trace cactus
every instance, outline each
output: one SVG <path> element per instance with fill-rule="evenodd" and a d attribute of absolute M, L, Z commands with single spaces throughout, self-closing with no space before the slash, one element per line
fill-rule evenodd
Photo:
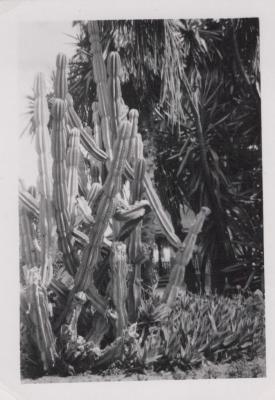
<path fill-rule="evenodd" d="M 74 222 L 75 216 L 76 198 L 78 194 L 78 167 L 80 154 L 79 144 L 80 146 L 80 132 L 77 128 L 73 128 L 70 133 L 68 138 L 67 161 L 67 179 L 68 201 L 68 210 L 72 224 Z"/>
<path fill-rule="evenodd" d="M 52 160 L 50 150 L 50 138 L 47 125 L 49 120 L 49 114 L 46 96 L 46 90 L 44 74 L 40 73 L 35 77 L 34 88 L 34 97 L 35 95 L 34 112 L 35 141 L 38 158 L 39 185 L 38 190 L 40 195 L 39 210 L 39 223 L 41 243 L 41 270 L 42 282 L 47 286 L 52 278 L 52 265 L 56 244 L 56 228 L 53 215 L 52 202 L 52 176 L 51 178 Z M 58 91 L 65 90 L 58 87 Z M 60 60 L 58 61 L 61 63 L 64 61 Z"/>
<path fill-rule="evenodd" d="M 98 160 L 102 162 L 106 161 L 108 159 L 108 155 L 101 149 L 99 148 L 94 140 L 87 132 L 83 127 L 82 123 L 80 119 L 74 109 L 72 96 L 67 92 L 66 100 L 68 121 L 70 128 L 78 128 L 80 131 L 80 137 L 81 143 L 88 153 L 90 154 Z"/>
<path fill-rule="evenodd" d="M 53 120 L 52 141 L 53 171 L 53 202 L 55 210 L 59 249 L 63 252 L 64 261 L 69 273 L 75 274 L 78 263 L 79 263 L 74 251 L 71 240 L 70 223 L 70 219 L 68 211 L 68 202 L 67 179 L 66 157 L 67 141 L 65 129 L 65 101 L 61 99 L 55 99 L 52 109 Z"/>
<path fill-rule="evenodd" d="M 99 111 L 101 122 L 102 139 L 104 144 L 105 149 L 110 161 L 113 157 L 112 150 L 112 146 L 113 140 L 110 123 L 110 107 L 109 100 L 107 92 L 107 77 L 106 68 L 104 63 L 100 41 L 98 24 L 96 21 L 88 22 L 88 29 L 91 47 L 91 51 L 93 55 L 93 68 L 94 80 L 97 85 L 97 92 Z"/>
<path fill-rule="evenodd" d="M 128 306 L 129 304 L 129 317 L 132 322 L 136 319 L 138 308 L 141 302 L 141 263 L 139 260 L 141 256 L 142 252 L 141 231 L 141 226 L 142 222 L 139 222 L 138 224 L 131 234 L 129 238 L 128 253 L 129 251 L 129 258 L 133 266 L 130 276 L 129 295 Z M 145 162 L 139 148 L 138 143 L 138 139 L 136 138 L 136 152 L 133 162 L 135 166 L 135 177 L 133 182 L 131 182 L 132 198 L 132 202 L 140 201 L 143 193 L 143 182 L 145 171 Z"/>
<path fill-rule="evenodd" d="M 170 244 L 175 248 L 180 248 L 181 243 L 174 231 L 174 229 L 166 215 L 158 196 L 153 186 L 149 176 L 146 172 L 145 174 L 143 182 L 146 194 L 147 197 L 151 205 L 152 209 L 155 213 L 160 225 L 161 226 L 166 237 Z"/>
<path fill-rule="evenodd" d="M 108 57 L 107 62 L 107 71 L 108 77 L 107 82 L 109 98 L 110 110 L 110 121 L 112 133 L 113 142 L 117 138 L 118 134 L 119 127 L 122 121 L 128 113 L 128 107 L 126 107 L 122 98 L 120 82 L 121 67 L 121 63 L 119 55 L 117 52 L 111 52 Z M 130 124 L 132 122 L 130 118 L 129 120 Z"/>
<path fill-rule="evenodd" d="M 102 195 L 98 207 L 97 214 L 95 220 L 95 226 L 92 230 L 90 236 L 90 243 L 84 251 L 81 265 L 76 276 L 76 287 L 80 290 L 84 290 L 88 288 L 91 282 L 93 269 L 95 268 L 98 259 L 99 251 L 99 247 L 102 242 L 104 233 L 106 229 L 110 219 L 113 215 L 115 211 L 115 197 L 120 190 L 121 178 L 125 165 L 126 156 L 127 154 L 131 128 L 129 123 L 125 122 L 121 127 L 120 132 L 114 147 L 114 157 L 107 177 L 102 190 Z"/>
<path fill-rule="evenodd" d="M 168 284 L 163 295 L 162 302 L 168 303 L 167 305 L 171 306 L 176 298 L 179 291 L 182 289 L 184 281 L 186 267 L 190 261 L 194 250 L 197 237 L 202 228 L 205 218 L 210 214 L 210 210 L 206 207 L 202 207 L 201 211 L 199 213 L 196 217 L 194 224 L 190 227 L 189 231 L 182 245 L 179 249 L 176 255 L 176 260 L 175 265 L 171 272 Z"/>
<path fill-rule="evenodd" d="M 39 216 L 39 204 L 38 202 L 29 192 L 22 188 L 20 188 L 19 191 L 19 199 L 22 204 L 26 209 L 29 212 L 35 217 L 38 218 Z"/>
<path fill-rule="evenodd" d="M 19 223 L 20 229 L 20 236 L 22 256 L 22 261 L 27 268 L 29 269 L 33 267 L 38 267 L 40 264 L 40 252 L 35 243 L 36 237 L 34 237 L 31 218 L 28 212 L 24 206 L 20 206 L 19 220 L 20 224 Z"/>
<path fill-rule="evenodd" d="M 55 345 L 55 339 L 52 330 L 48 312 L 49 308 L 46 290 L 41 284 L 40 271 L 36 268 L 31 268 L 29 275 L 29 281 L 24 294 L 27 307 L 25 311 L 32 327 L 34 327 L 30 330 L 39 351 L 44 370 L 47 371 L 54 367 L 57 359 L 57 353 Z"/>
<path fill-rule="evenodd" d="M 126 280 L 127 275 L 128 271 L 126 260 L 126 245 L 120 242 L 114 242 L 112 246 L 110 265 L 111 265 L 111 294 L 112 300 L 116 308 L 117 313 L 118 317 L 116 321 L 116 337 L 122 336 L 123 332 L 127 325 L 128 317 L 127 319 L 126 302 L 128 292 Z"/>
<path fill-rule="evenodd" d="M 66 74 L 67 60 L 66 56 L 64 54 L 60 53 L 57 55 L 56 62 L 56 74 L 54 90 L 55 94 L 55 97 L 60 99 L 65 100 L 67 95 L 68 89 Z"/>
<path fill-rule="evenodd" d="M 79 292 L 75 294 L 73 301 L 72 308 L 68 314 L 66 316 L 66 320 L 64 325 L 62 325 L 61 330 L 61 339 L 62 341 L 62 336 L 67 335 L 69 334 L 71 342 L 75 342 L 77 339 L 77 325 L 79 317 L 81 311 L 83 306 L 87 300 L 87 298 L 86 294 L 82 292 Z"/>

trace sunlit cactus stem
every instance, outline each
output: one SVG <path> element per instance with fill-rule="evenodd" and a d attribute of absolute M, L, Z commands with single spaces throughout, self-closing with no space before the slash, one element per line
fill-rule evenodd
<path fill-rule="evenodd" d="M 65 101 L 61 99 L 56 99 L 52 107 L 53 122 L 52 139 L 53 172 L 53 202 L 55 210 L 58 238 L 59 249 L 63 254 L 65 265 L 69 272 L 73 275 L 76 271 L 77 266 L 79 262 L 76 256 L 71 242 L 70 219 L 68 208 L 67 174 L 66 158 L 67 154 L 67 139 L 65 129 Z"/>
<path fill-rule="evenodd" d="M 68 210 L 72 224 L 74 222 L 75 216 L 76 198 L 78 194 L 78 167 L 80 155 L 80 132 L 78 128 L 73 128 L 69 134 L 68 142 L 67 159 L 67 177 L 68 199 Z"/>
<path fill-rule="evenodd" d="M 112 160 L 113 156 L 112 150 L 113 136 L 113 132 L 111 131 L 110 110 L 110 100 L 108 96 L 107 89 L 107 74 L 105 65 L 102 53 L 102 49 L 100 41 L 99 29 L 97 21 L 92 21 L 88 23 L 88 30 L 90 43 L 91 47 L 91 51 L 93 55 L 93 70 L 94 80 L 96 84 L 97 88 L 97 92 L 99 113 L 101 120 L 102 138 L 104 145 L 105 150 L 110 160 Z"/>
<path fill-rule="evenodd" d="M 55 83 L 54 88 L 55 93 L 55 97 L 60 99 L 65 100 L 67 95 L 68 89 L 67 78 L 66 73 L 67 63 L 67 59 L 65 54 L 60 53 L 57 55 L 56 62 L 56 75 L 54 83 Z"/>
<path fill-rule="evenodd" d="M 39 249 L 35 246 L 35 241 L 36 239 L 33 234 L 32 223 L 30 214 L 25 207 L 22 205 L 20 206 L 19 215 L 20 238 L 21 256 L 21 260 L 24 265 L 29 269 L 33 267 L 38 267 L 40 264 L 40 253 Z"/>
<path fill-rule="evenodd" d="M 107 73 L 108 77 L 107 81 L 109 98 L 110 110 L 110 120 L 112 133 L 113 143 L 117 136 L 118 132 L 119 126 L 122 120 L 126 117 L 128 110 L 122 98 L 121 87 L 120 83 L 121 67 L 121 62 L 120 57 L 118 52 L 111 52 L 108 57 L 107 62 Z"/>
<path fill-rule="evenodd" d="M 48 129 L 49 114 L 46 93 L 45 79 L 43 74 L 39 73 L 35 78 L 34 87 L 34 94 L 35 98 L 34 105 L 35 146 L 37 154 L 39 179 L 38 190 L 40 195 L 39 208 L 39 220 L 41 251 L 41 274 L 43 284 L 47 286 L 51 280 L 53 272 L 52 267 L 53 260 L 56 247 L 56 227 L 54 219 L 52 204 L 52 190 L 53 185 L 52 178 L 52 160 L 50 148 L 50 137 Z"/>
<path fill-rule="evenodd" d="M 116 309 L 118 316 L 116 323 L 116 337 L 122 336 L 124 330 L 127 326 L 128 321 L 126 307 L 126 301 L 128 293 L 127 284 L 127 274 L 128 270 L 126 260 L 126 245 L 120 242 L 114 242 L 112 247 L 110 264 L 111 266 L 111 291 L 112 299 Z"/>

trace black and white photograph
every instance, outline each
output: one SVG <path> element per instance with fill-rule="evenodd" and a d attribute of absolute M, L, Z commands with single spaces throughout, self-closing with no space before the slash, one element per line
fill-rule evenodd
<path fill-rule="evenodd" d="M 267 0 L 265 9 L 257 0 L 240 0 L 233 5 L 226 1 L 175 1 L 168 5 L 164 0 L 126 4 L 125 0 L 94 2 L 0 1 L 0 100 L 1 122 L 0 171 L 0 252 L 1 256 L 0 303 L 0 400 L 73 400 L 83 398 L 122 400 L 182 398 L 211 400 L 226 399 L 272 400 L 275 395 L 274 309 L 275 299 L 274 239 L 275 235 L 274 200 L 275 196 L 274 123 L 275 85 L 273 39 L 275 32 L 274 6 Z"/>
<path fill-rule="evenodd" d="M 255 18 L 193 19 L 72 21 L 63 35 L 64 44 L 48 74 L 32 70 L 33 82 L 27 97 L 27 125 L 20 135 L 25 146 L 29 145 L 35 161 L 31 167 L 35 181 L 29 186 L 27 173 L 19 179 L 20 271 L 20 358 L 22 379 L 38 382 L 173 379 L 254 378 L 265 376 L 265 339 L 261 122 L 260 55 L 259 19 Z M 30 26 L 26 23 L 20 26 L 22 42 L 25 34 L 35 33 L 27 48 L 19 46 L 24 71 L 32 61 L 28 48 L 52 31 L 60 34 L 58 23 L 43 23 Z M 24 148 L 23 159 L 30 165 Z"/>

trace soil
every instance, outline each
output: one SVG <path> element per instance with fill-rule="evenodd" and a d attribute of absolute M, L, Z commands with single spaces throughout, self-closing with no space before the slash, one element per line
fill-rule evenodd
<path fill-rule="evenodd" d="M 114 371 L 114 373 L 107 375 L 103 375 L 87 373 L 79 375 L 65 377 L 55 376 L 46 376 L 36 379 L 23 379 L 21 383 L 59 383 L 82 382 L 122 381 L 133 381 L 156 380 L 173 380 L 196 379 L 208 379 L 231 378 L 260 378 L 266 376 L 266 367 L 264 358 L 257 358 L 252 361 L 239 360 L 230 363 L 216 364 L 208 362 L 196 369 L 189 370 L 184 372 L 178 369 L 173 372 L 169 371 L 159 371 L 161 372 L 147 371 L 144 374 L 138 373 L 130 375 L 120 370 Z"/>

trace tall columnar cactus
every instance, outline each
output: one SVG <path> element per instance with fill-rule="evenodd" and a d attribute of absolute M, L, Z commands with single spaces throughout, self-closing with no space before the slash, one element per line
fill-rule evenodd
<path fill-rule="evenodd" d="M 70 218 L 68 210 L 67 170 L 66 163 L 67 138 L 65 128 L 65 101 L 61 99 L 55 99 L 52 109 L 53 120 L 52 139 L 53 172 L 53 202 L 55 210 L 59 247 L 63 254 L 66 267 L 71 274 L 75 274 L 78 261 L 74 251 L 71 239 L 70 222 Z"/>
<path fill-rule="evenodd" d="M 48 285 L 53 275 L 52 266 L 56 245 L 56 229 L 53 212 L 52 203 L 52 178 L 51 174 L 52 168 L 52 159 L 50 149 L 50 138 L 47 125 L 49 120 L 49 112 L 47 102 L 45 80 L 43 73 L 39 73 L 35 78 L 34 87 L 34 94 L 35 98 L 34 105 L 34 115 L 35 137 L 36 150 L 38 157 L 39 184 L 38 189 L 40 195 L 39 208 L 39 221 L 41 252 L 41 272 L 42 282 L 46 285 Z"/>
<path fill-rule="evenodd" d="M 176 262 L 174 267 L 171 272 L 168 284 L 163 295 L 162 301 L 166 303 L 171 306 L 176 298 L 179 291 L 182 289 L 184 281 L 186 267 L 190 261 L 192 257 L 194 250 L 197 237 L 202 228 L 204 222 L 206 217 L 210 214 L 210 210 L 206 207 L 202 207 L 201 211 L 199 212 L 193 225 L 190 229 L 182 245 L 179 249 L 176 255 Z"/>
<path fill-rule="evenodd" d="M 110 112 L 110 104 L 107 91 L 107 74 L 106 69 L 103 58 L 101 45 L 100 41 L 98 24 L 96 21 L 88 22 L 88 29 L 91 47 L 91 51 L 93 55 L 93 68 L 94 80 L 97 86 L 97 92 L 99 111 L 100 116 L 101 120 L 101 126 L 102 138 L 104 145 L 105 150 L 110 160 L 112 160 L 113 154 L 112 155 L 113 132 L 111 131 Z"/>
<path fill-rule="evenodd" d="M 134 321 L 137 315 L 138 310 L 141 300 L 141 265 L 140 260 L 142 253 L 143 249 L 142 245 L 141 236 L 142 221 L 140 221 L 136 227 L 130 235 L 129 240 L 128 249 L 130 262 L 132 263 L 132 268 L 129 291 L 129 311 L 131 320 Z M 145 171 L 145 161 L 142 157 L 135 160 L 135 177 L 133 182 L 131 186 L 132 192 L 132 202 L 140 201 L 143 193 L 143 182 Z M 142 154 L 137 154 L 138 157 Z"/>
<path fill-rule="evenodd" d="M 128 150 L 131 127 L 129 122 L 124 122 L 121 127 L 119 134 L 114 146 L 114 155 L 107 178 L 104 184 L 101 198 L 99 203 L 95 220 L 95 224 L 91 231 L 90 238 L 90 242 L 84 252 L 81 264 L 76 276 L 76 286 L 78 290 L 85 290 L 91 285 L 93 271 L 96 265 L 98 258 L 101 244 L 102 244 L 104 232 L 105 232 L 109 222 L 115 211 L 116 203 L 116 196 L 120 189 L 121 185 L 121 179 L 125 166 L 125 162 Z"/>
<path fill-rule="evenodd" d="M 124 330 L 127 326 L 128 319 L 127 315 L 126 306 L 126 301 L 128 293 L 127 284 L 127 277 L 128 269 L 126 257 L 126 245 L 120 242 L 114 242 L 112 246 L 110 265 L 111 265 L 111 281 L 110 283 L 112 300 L 115 306 L 118 316 L 116 323 L 116 337 L 122 336 Z"/>

